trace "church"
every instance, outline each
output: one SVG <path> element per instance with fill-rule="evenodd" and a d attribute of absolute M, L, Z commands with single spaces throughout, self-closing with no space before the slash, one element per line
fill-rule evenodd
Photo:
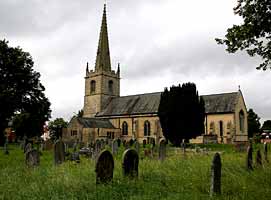
<path fill-rule="evenodd" d="M 158 141 L 164 136 L 160 124 L 158 114 L 161 92 L 140 94 L 128 96 L 120 96 L 120 68 L 119 64 L 116 71 L 111 69 L 111 63 L 109 47 L 106 12 L 106 6 L 104 5 L 101 28 L 99 37 L 97 55 L 94 69 L 90 70 L 87 63 L 85 78 L 85 89 L 83 115 L 82 117 L 73 117 L 69 123 L 66 131 L 63 131 L 63 140 L 70 141 L 78 141 L 87 144 L 98 139 L 113 139 L 117 138 L 128 141 L 131 139 L 136 139 L 140 142 L 153 140 Z M 244 142 L 248 141 L 247 111 L 244 99 L 241 90 L 228 93 L 205 95 L 202 96 L 205 102 L 205 109 L 206 113 L 205 120 L 205 132 L 199 137 L 191 141 L 201 143 L 215 137 L 218 143 L 229 143 Z"/>

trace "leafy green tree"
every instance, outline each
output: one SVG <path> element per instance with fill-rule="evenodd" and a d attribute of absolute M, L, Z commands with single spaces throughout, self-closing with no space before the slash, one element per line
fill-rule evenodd
<path fill-rule="evenodd" d="M 264 122 L 261 129 L 262 131 L 267 130 L 269 130 L 271 133 L 271 120 L 268 120 L 264 121 Z"/>
<path fill-rule="evenodd" d="M 259 55 L 264 61 L 256 68 L 266 70 L 267 68 L 271 69 L 271 5 L 271 0 L 238 0 L 237 6 L 234 9 L 234 13 L 242 17 L 244 21 L 241 25 L 234 25 L 228 29 L 224 39 L 215 39 L 220 44 L 224 44 L 227 46 L 226 50 L 230 53 L 234 53 L 238 50 L 245 50 L 251 56 Z"/>
<path fill-rule="evenodd" d="M 251 138 L 255 135 L 255 134 L 260 133 L 260 128 L 261 126 L 260 121 L 260 117 L 252 110 L 254 109 L 249 109 L 248 112 L 248 137 Z"/>
<path fill-rule="evenodd" d="M 29 125 L 38 126 L 38 129 L 34 128 L 35 132 L 36 135 L 40 135 L 43 128 L 43 124 L 49 119 L 51 113 L 49 100 L 44 95 L 45 88 L 40 82 L 40 73 L 33 70 L 34 63 L 29 53 L 25 52 L 19 47 L 14 48 L 8 46 L 8 42 L 5 40 L 0 40 L 0 105 L 1 109 L 0 116 L 0 136 L 2 136 L 4 130 L 7 126 L 8 122 L 11 121 L 15 114 L 21 114 L 25 115 L 23 118 L 26 119 L 26 115 L 30 115 L 28 117 L 32 119 L 32 123 Z"/>
<path fill-rule="evenodd" d="M 68 123 L 69 122 L 67 122 L 62 118 L 57 118 L 54 120 L 49 122 L 48 127 L 50 135 L 50 138 L 53 140 L 55 140 L 59 138 L 60 137 L 62 137 L 62 129 L 67 127 Z"/>
<path fill-rule="evenodd" d="M 160 103 L 158 111 L 158 114 L 163 132 L 165 137 L 175 146 L 179 146 L 183 139 L 186 140 L 193 138 L 202 134 L 204 131 L 205 107 L 203 98 L 200 98 L 197 91 L 195 83 L 186 83 L 181 86 L 172 86 L 169 91 L 166 87 L 164 91 L 161 95 Z"/>

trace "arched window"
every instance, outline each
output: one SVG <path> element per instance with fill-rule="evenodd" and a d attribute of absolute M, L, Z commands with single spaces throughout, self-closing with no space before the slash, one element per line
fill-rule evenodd
<path fill-rule="evenodd" d="M 240 131 L 242 134 L 244 131 L 244 113 L 242 109 L 239 113 L 239 117 Z"/>
<path fill-rule="evenodd" d="M 128 135 L 128 125 L 126 121 L 125 120 L 122 124 L 122 135 Z"/>
<path fill-rule="evenodd" d="M 109 94 L 113 94 L 113 81 L 111 79 L 108 83 Z"/>
<path fill-rule="evenodd" d="M 145 121 L 144 124 L 144 136 L 150 136 L 150 131 L 151 133 L 150 126 L 150 122 L 149 121 Z"/>
<path fill-rule="evenodd" d="M 95 93 L 96 87 L 96 81 L 92 80 L 90 84 L 90 91 L 91 93 Z"/>

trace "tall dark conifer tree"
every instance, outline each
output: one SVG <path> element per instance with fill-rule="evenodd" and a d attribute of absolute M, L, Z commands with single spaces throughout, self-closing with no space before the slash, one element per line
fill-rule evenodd
<path fill-rule="evenodd" d="M 163 132 L 166 138 L 175 146 L 179 146 L 183 139 L 187 140 L 195 137 L 202 134 L 204 131 L 204 125 L 205 113 L 204 100 L 199 97 L 196 87 L 195 83 L 187 83 L 177 86 L 172 86 L 169 91 L 167 87 L 162 94 L 159 107 L 158 114 Z"/>

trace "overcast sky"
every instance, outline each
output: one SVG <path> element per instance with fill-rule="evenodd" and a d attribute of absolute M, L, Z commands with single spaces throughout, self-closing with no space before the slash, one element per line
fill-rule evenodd
<path fill-rule="evenodd" d="M 237 0 L 114 0 L 107 0 L 107 17 L 112 69 L 116 68 L 118 61 L 121 65 L 121 95 L 126 95 L 162 91 L 166 87 L 190 81 L 196 83 L 200 94 L 211 94 L 237 91 L 240 85 L 248 109 L 252 108 L 263 120 L 271 119 L 271 89 L 270 71 L 263 72 L 255 69 L 261 61 L 256 58 L 251 58 L 246 53 L 229 54 L 224 50 L 225 46 L 217 45 L 214 39 L 225 35 L 227 29 L 233 25 L 241 23 L 242 19 L 232 13 Z M 94 68 L 104 1 L 100 0 L 0 0 L 0 39 L 8 39 L 10 46 L 19 46 L 31 54 L 35 63 L 35 70 L 41 72 L 41 80 L 46 89 L 46 94 L 52 104 L 52 118 L 63 117 L 68 120 L 83 107 L 84 87 L 84 79 L 86 63 L 90 63 L 91 68 Z"/>

